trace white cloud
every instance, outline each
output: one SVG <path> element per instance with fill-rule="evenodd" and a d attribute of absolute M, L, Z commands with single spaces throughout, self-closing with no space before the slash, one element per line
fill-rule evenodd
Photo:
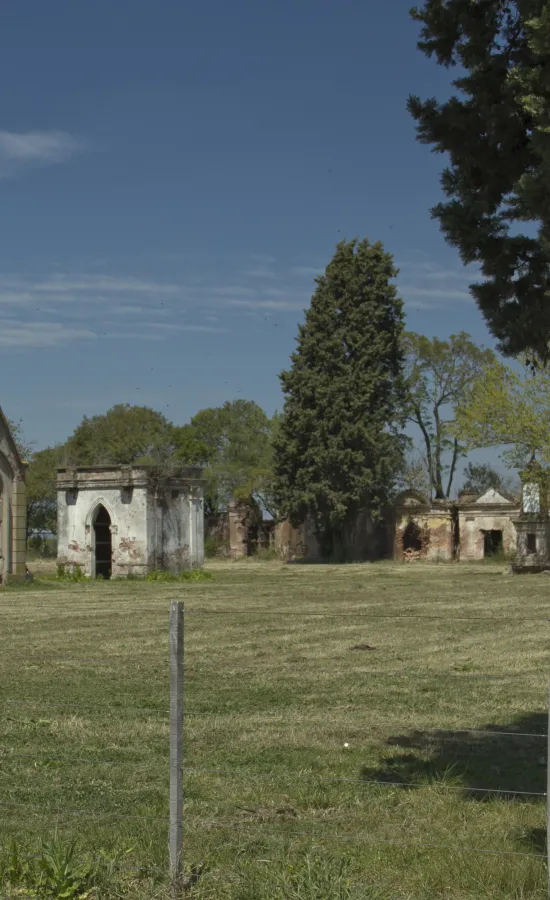
<path fill-rule="evenodd" d="M 276 275 L 274 271 L 266 267 L 257 266 L 257 267 L 244 270 L 243 274 L 251 278 L 268 279 L 272 279 L 276 277 Z"/>
<path fill-rule="evenodd" d="M 322 274 L 323 270 L 321 267 L 301 266 L 293 266 L 290 271 L 292 275 L 302 277 L 314 278 Z"/>
<path fill-rule="evenodd" d="M 216 327 L 196 324 L 180 324 L 151 322 L 142 322 L 144 323 L 139 323 L 140 327 L 156 329 L 167 332 L 196 332 L 217 333 L 225 330 Z"/>
<path fill-rule="evenodd" d="M 427 297 L 442 301 L 451 300 L 459 300 L 467 302 L 473 302 L 473 298 L 468 291 L 454 289 L 450 289 L 445 287 L 440 288 L 418 287 L 407 285 L 400 285 L 400 291 L 406 300 L 407 297 Z"/>
<path fill-rule="evenodd" d="M 109 314 L 114 316 L 131 315 L 137 316 L 144 315 L 150 315 L 151 311 L 149 307 L 140 305 L 123 304 L 109 308 Z M 160 308 L 156 307 L 155 312 L 155 316 L 169 316 L 173 314 L 173 310 L 165 307 Z"/>
<path fill-rule="evenodd" d="M 95 273 L 58 273 L 42 276 L 0 275 L 0 310 L 5 317 L 0 338 L 0 346 L 56 346 L 97 336 L 102 339 L 166 340 L 173 334 L 188 332 L 217 332 L 222 330 L 210 323 L 185 321 L 193 315 L 200 317 L 190 304 L 181 305 L 188 297 L 187 290 L 183 285 L 157 279 Z M 178 324 L 167 322 L 172 316 Z"/>
<path fill-rule="evenodd" d="M 256 289 L 250 287 L 238 285 L 223 285 L 219 286 L 206 287 L 204 290 L 207 294 L 224 297 L 228 296 L 230 297 L 236 295 L 245 295 L 253 296 L 257 293 Z"/>
<path fill-rule="evenodd" d="M 26 167 L 57 164 L 68 161 L 78 153 L 86 149 L 89 145 L 81 139 L 62 131 L 34 131 L 18 133 L 0 130 L 0 177 L 7 177 Z"/>
<path fill-rule="evenodd" d="M 266 288 L 263 290 L 263 294 L 269 297 L 276 297 L 287 298 L 293 295 L 296 296 L 296 293 L 287 289 L 279 288 Z"/>
<path fill-rule="evenodd" d="M 75 328 L 60 322 L 47 323 L 39 322 L 22 323 L 15 320 L 0 320 L 0 346 L 9 347 L 43 348 L 60 346 L 76 340 L 96 340 L 96 333 L 89 329 Z"/>
<path fill-rule="evenodd" d="M 249 309 L 264 310 L 268 309 L 284 311 L 285 310 L 303 310 L 307 304 L 307 301 L 301 301 L 269 299 L 235 299 L 227 301 L 230 306 L 240 307 Z"/>
<path fill-rule="evenodd" d="M 161 342 L 165 340 L 164 336 L 161 334 L 156 334 L 149 332 L 137 332 L 124 330 L 124 332 L 119 331 L 111 333 L 105 333 L 101 335 L 102 340 L 121 340 L 122 337 L 124 341 L 133 340 L 140 340 Z"/>
<path fill-rule="evenodd" d="M 32 292 L 26 291 L 4 290 L 0 286 L 0 305 L 11 306 L 20 306 L 34 303 L 36 299 Z"/>
<path fill-rule="evenodd" d="M 250 259 L 261 264 L 272 265 L 276 262 L 276 258 L 272 255 L 266 254 L 251 254 Z"/>
<path fill-rule="evenodd" d="M 140 293 L 171 295 L 181 295 L 183 291 L 182 285 L 147 280 L 124 276 L 96 275 L 78 275 L 74 276 L 63 274 L 48 276 L 41 279 L 27 279 L 16 276 L 0 276 L 0 292 L 2 287 L 29 290 L 41 293 L 74 293 L 95 291 L 101 292 L 135 294 Z"/>
<path fill-rule="evenodd" d="M 228 317 L 251 312 L 263 317 L 271 311 L 276 313 L 302 311 L 309 303 L 309 292 L 302 282 L 288 278 L 283 283 L 273 280 L 269 261 L 248 269 L 256 274 L 258 281 L 212 275 L 207 278 L 195 278 L 192 272 L 178 278 L 163 279 L 162 275 L 146 276 L 106 273 L 88 268 L 70 272 L 57 269 L 43 274 L 0 273 L 0 314 L 10 319 L 9 332 L 6 325 L 2 346 L 54 346 L 96 335 L 100 339 L 167 341 L 176 335 L 225 333 Z"/>
<path fill-rule="evenodd" d="M 405 259 L 396 264 L 399 271 L 397 282 L 399 290 L 405 301 L 410 300 L 416 309 L 434 309 L 444 307 L 454 302 L 467 303 L 473 303 L 473 299 L 467 287 L 478 278 L 478 270 L 474 267 L 445 267 L 424 258 L 420 259 Z"/>

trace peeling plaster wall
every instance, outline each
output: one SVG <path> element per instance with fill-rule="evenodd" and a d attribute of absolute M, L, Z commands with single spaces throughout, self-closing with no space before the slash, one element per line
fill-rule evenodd
<path fill-rule="evenodd" d="M 204 562 L 204 519 L 202 483 L 184 483 L 182 478 L 167 479 L 158 495 L 144 467 L 98 468 L 58 470 L 58 563 L 73 569 L 78 565 L 87 576 L 94 577 L 94 513 L 100 504 L 106 508 L 111 520 L 112 556 L 112 576 L 144 575 L 153 568 L 164 568 L 176 575 L 193 566 L 202 566 Z"/>
<path fill-rule="evenodd" d="M 101 502 L 110 514 L 113 557 L 112 573 L 114 577 L 131 574 L 145 574 L 148 568 L 147 525 L 147 492 L 145 488 L 132 488 L 130 501 L 118 487 L 109 489 L 91 487 L 74 491 L 58 491 L 58 563 L 73 569 L 79 565 L 87 576 L 93 576 L 93 525 L 91 520 L 93 512 Z"/>
<path fill-rule="evenodd" d="M 161 508 L 163 545 L 163 566 L 175 575 L 193 566 L 201 567 L 204 562 L 204 506 L 202 496 L 192 490 L 175 490 L 168 491 Z"/>
<path fill-rule="evenodd" d="M 517 540 L 516 531 L 512 518 L 519 510 L 497 510 L 493 511 L 483 510 L 468 509 L 459 511 L 460 551 L 460 557 L 461 561 L 472 560 L 479 560 L 484 558 L 484 531 L 503 531 L 503 545 L 504 553 L 508 555 L 515 553 Z"/>

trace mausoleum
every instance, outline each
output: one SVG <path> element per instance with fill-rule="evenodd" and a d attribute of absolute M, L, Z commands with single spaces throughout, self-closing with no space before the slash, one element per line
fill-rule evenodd
<path fill-rule="evenodd" d="M 79 566 L 86 576 L 108 578 L 146 575 L 150 570 L 163 569 L 175 574 L 204 564 L 204 510 L 202 468 L 189 467 L 162 477 L 149 466 L 134 465 L 113 467 L 96 466 L 58 469 L 57 476 L 58 520 L 58 564 L 73 572 Z"/>

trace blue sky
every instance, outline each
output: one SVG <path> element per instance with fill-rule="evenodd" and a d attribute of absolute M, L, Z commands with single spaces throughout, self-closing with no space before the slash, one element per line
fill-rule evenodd
<path fill-rule="evenodd" d="M 69 0 L 4 0 L 0 33 L 0 79 L 3 89 L 0 125 L 0 402 L 9 417 L 23 420 L 27 435 L 41 447 L 65 439 L 84 415 L 93 415 L 118 402 L 147 404 L 182 424 L 199 409 L 241 397 L 255 400 L 270 413 L 281 406 L 278 374 L 286 365 L 316 275 L 329 261 L 338 239 L 358 236 L 381 241 L 395 257 L 410 329 L 444 337 L 463 328 L 489 347 L 494 345 L 467 290 L 469 278 L 454 250 L 446 246 L 428 211 L 439 198 L 438 174 L 444 162 L 418 143 L 405 106 L 408 94 L 446 96 L 450 77 L 416 50 L 417 29 L 408 16 L 408 2 L 369 3 L 364 0 L 232 0 L 189 0 L 75 3 Z"/>

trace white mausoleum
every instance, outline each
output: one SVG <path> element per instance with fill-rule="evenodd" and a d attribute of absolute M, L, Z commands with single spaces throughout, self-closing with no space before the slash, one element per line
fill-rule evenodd
<path fill-rule="evenodd" d="M 144 575 L 155 569 L 166 569 L 175 575 L 194 567 L 202 567 L 204 559 L 204 511 L 202 469 L 193 466 L 159 479 L 150 467 L 134 465 L 113 467 L 82 467 L 57 469 L 58 563 L 70 571 L 80 567 L 87 576 L 108 578 Z"/>

